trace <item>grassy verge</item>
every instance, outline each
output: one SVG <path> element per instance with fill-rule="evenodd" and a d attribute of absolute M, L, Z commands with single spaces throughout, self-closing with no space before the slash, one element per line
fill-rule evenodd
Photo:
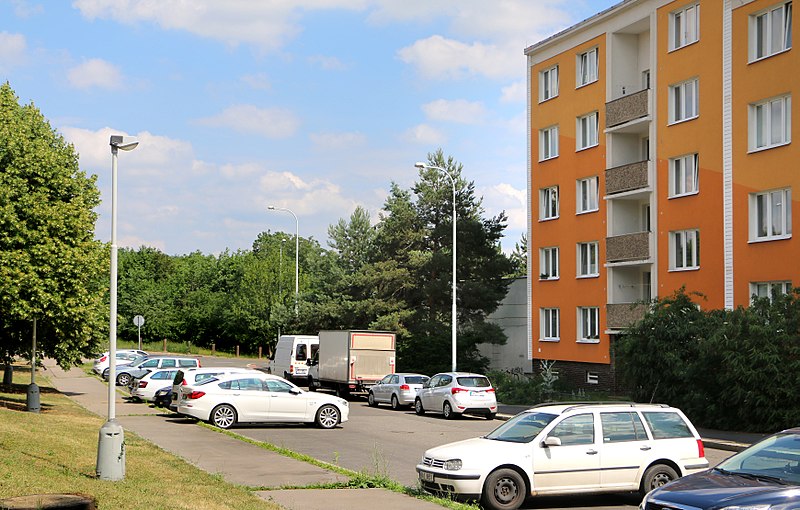
<path fill-rule="evenodd" d="M 30 372 L 21 367 L 15 367 L 14 385 L 0 387 L 0 499 L 31 494 L 62 493 L 83 493 L 96 497 L 99 509 L 137 509 L 150 510 L 159 508 L 224 510 L 233 509 L 274 510 L 281 507 L 261 499 L 245 488 L 227 483 L 219 476 L 209 474 L 166 452 L 128 431 L 125 435 L 126 453 L 126 476 L 124 480 L 115 482 L 97 480 L 95 475 L 98 438 L 103 419 L 86 411 L 39 379 L 41 410 L 38 414 L 25 412 L 27 384 L 30 380 Z"/>

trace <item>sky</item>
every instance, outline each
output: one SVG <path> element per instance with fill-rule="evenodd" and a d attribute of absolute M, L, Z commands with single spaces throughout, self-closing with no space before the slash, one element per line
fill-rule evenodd
<path fill-rule="evenodd" d="M 125 247 L 151 246 L 171 255 L 248 250 L 261 231 L 296 233 L 291 213 L 267 210 L 270 205 L 295 213 L 299 235 L 328 247 L 328 227 L 362 206 L 376 223 L 392 182 L 408 190 L 419 176 L 413 165 L 438 149 L 463 164 L 462 177 L 474 183 L 487 217 L 505 212 L 509 220 L 502 249 L 510 253 L 527 228 L 526 47 L 616 4 L 617 0 L 99 0 L 51 1 L 0 0 L 0 79 L 9 82 L 22 104 L 33 103 L 79 154 L 81 170 L 96 177 L 103 201 L 98 208 L 97 239 L 111 240 L 111 134 L 123 135 L 141 142 L 134 151 L 118 153 L 118 246 Z"/>

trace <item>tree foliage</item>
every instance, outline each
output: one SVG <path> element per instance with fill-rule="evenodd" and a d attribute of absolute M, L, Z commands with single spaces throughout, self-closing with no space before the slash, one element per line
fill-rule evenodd
<path fill-rule="evenodd" d="M 7 360 L 16 355 L 30 356 L 33 320 L 37 319 L 37 347 L 46 355 L 54 357 L 62 367 L 74 364 L 93 350 L 107 333 L 107 314 L 104 303 L 108 282 L 107 250 L 94 238 L 95 210 L 100 200 L 94 177 L 89 177 L 80 170 L 76 151 L 55 131 L 34 105 L 21 105 L 9 84 L 0 85 L 0 339 L 0 356 Z"/>

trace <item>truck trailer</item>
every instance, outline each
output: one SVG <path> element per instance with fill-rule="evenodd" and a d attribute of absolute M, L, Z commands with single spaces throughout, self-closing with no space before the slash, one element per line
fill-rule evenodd
<path fill-rule="evenodd" d="M 315 357 L 309 362 L 310 366 L 308 378 L 309 389 L 313 391 L 321 388 L 335 391 L 337 395 L 344 396 L 354 393 L 364 393 L 386 375 L 395 371 L 396 333 L 377 331 L 358 331 L 354 330 L 336 331 L 319 331 L 319 347 Z"/>

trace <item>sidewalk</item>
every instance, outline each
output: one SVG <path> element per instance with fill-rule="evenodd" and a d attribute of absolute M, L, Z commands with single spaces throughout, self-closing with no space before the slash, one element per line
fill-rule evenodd
<path fill-rule="evenodd" d="M 383 489 L 303 489 L 285 490 L 280 487 L 294 487 L 346 481 L 347 477 L 311 464 L 299 461 L 193 424 L 181 418 L 154 419 L 150 416 L 143 416 L 141 404 L 129 403 L 116 391 L 116 417 L 125 431 L 130 431 L 200 468 L 211 473 L 220 474 L 227 482 L 252 487 L 273 487 L 278 490 L 255 491 L 258 496 L 273 502 L 288 510 L 370 510 L 377 508 L 404 510 L 442 510 L 439 505 Z M 50 359 L 45 359 L 43 374 L 48 377 L 55 388 L 91 412 L 103 417 L 107 416 L 108 400 L 108 389 L 105 384 L 76 368 L 65 372 Z"/>

